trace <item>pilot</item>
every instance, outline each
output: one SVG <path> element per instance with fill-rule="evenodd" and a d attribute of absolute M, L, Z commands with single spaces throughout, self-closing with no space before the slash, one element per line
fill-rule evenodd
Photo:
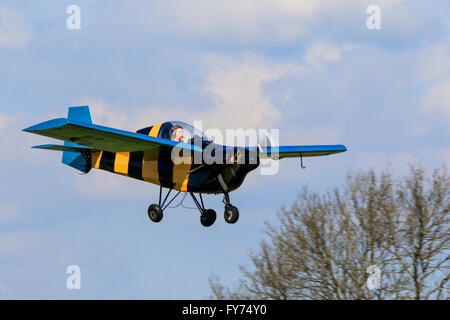
<path fill-rule="evenodd" d="M 171 128 L 171 140 L 178 142 L 182 142 L 183 138 L 183 129 L 180 125 L 176 125 Z"/>

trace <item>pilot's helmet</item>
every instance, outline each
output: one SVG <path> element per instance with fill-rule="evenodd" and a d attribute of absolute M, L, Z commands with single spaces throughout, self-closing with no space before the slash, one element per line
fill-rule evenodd
<path fill-rule="evenodd" d="M 182 126 L 178 125 L 174 125 L 170 130 L 170 138 L 171 140 L 175 140 L 176 136 L 176 130 L 181 128 L 182 129 L 183 129 Z"/>

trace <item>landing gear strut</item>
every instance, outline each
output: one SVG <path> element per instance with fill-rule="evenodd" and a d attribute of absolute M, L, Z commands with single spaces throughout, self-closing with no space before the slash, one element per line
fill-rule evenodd
<path fill-rule="evenodd" d="M 161 205 L 162 187 L 161 185 L 160 187 L 159 200 L 158 204 L 153 204 L 149 206 L 148 211 L 148 215 L 152 222 L 159 222 L 162 220 L 163 216 L 163 212 L 173 201 L 180 193 L 182 191 L 180 191 L 165 205 L 167 199 L 172 190 L 170 188 Z"/>
<path fill-rule="evenodd" d="M 224 218 L 227 223 L 233 224 L 237 222 L 239 217 L 239 211 L 237 207 L 233 206 L 230 202 L 230 201 L 228 193 L 225 193 L 223 202 L 225 203 Z"/>
<path fill-rule="evenodd" d="M 148 207 L 148 215 L 151 221 L 156 222 L 154 223 L 160 222 L 163 218 L 163 212 L 175 199 L 181 192 L 180 190 L 166 205 L 166 202 L 170 194 L 173 189 L 171 187 L 161 203 L 162 195 L 162 186 L 160 186 L 159 200 L 158 204 L 153 204 Z M 195 195 L 191 192 L 189 192 L 200 213 L 200 221 L 203 226 L 208 227 L 214 224 L 217 217 L 216 212 L 212 209 L 205 209 L 204 204 L 201 193 L 199 193 L 200 203 L 197 199 Z M 238 208 L 232 205 L 230 201 L 228 193 L 224 193 L 224 197 L 223 201 L 225 205 L 224 216 L 226 222 L 232 224 L 237 223 L 239 216 L 239 212 Z"/>
<path fill-rule="evenodd" d="M 201 215 L 200 217 L 200 221 L 203 226 L 208 227 L 215 223 L 216 217 L 216 212 L 212 209 L 205 209 L 204 206 L 202 197 L 200 193 L 199 194 L 201 204 L 199 203 L 197 199 L 193 193 L 190 193 L 191 196 L 199 211 Z"/>

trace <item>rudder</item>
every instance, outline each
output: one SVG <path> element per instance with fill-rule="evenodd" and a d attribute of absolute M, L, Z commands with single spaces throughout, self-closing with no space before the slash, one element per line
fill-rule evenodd
<path fill-rule="evenodd" d="M 89 172 L 91 168 L 91 150 L 86 150 L 88 151 L 82 152 L 63 151 L 62 162 L 65 164 L 85 173 Z M 89 106 L 78 106 L 76 107 L 69 107 L 68 111 L 68 115 L 67 119 L 72 121 L 88 123 L 92 124 L 92 120 L 89 108 Z M 78 144 L 66 141 L 64 144 L 66 146 L 79 146 Z"/>

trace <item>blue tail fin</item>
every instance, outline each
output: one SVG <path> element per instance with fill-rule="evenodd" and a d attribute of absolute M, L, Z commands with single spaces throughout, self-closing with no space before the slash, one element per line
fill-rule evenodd
<path fill-rule="evenodd" d="M 62 163 L 63 163 L 85 173 L 89 172 L 91 168 L 91 152 L 92 151 L 88 150 L 84 152 L 79 152 L 65 151 L 63 152 Z M 78 107 L 69 107 L 68 114 L 68 120 L 87 123 L 92 123 L 92 120 L 89 108 L 89 106 L 80 106 Z M 63 146 L 72 146 L 76 147 L 79 146 L 78 144 L 66 141 Z"/>

